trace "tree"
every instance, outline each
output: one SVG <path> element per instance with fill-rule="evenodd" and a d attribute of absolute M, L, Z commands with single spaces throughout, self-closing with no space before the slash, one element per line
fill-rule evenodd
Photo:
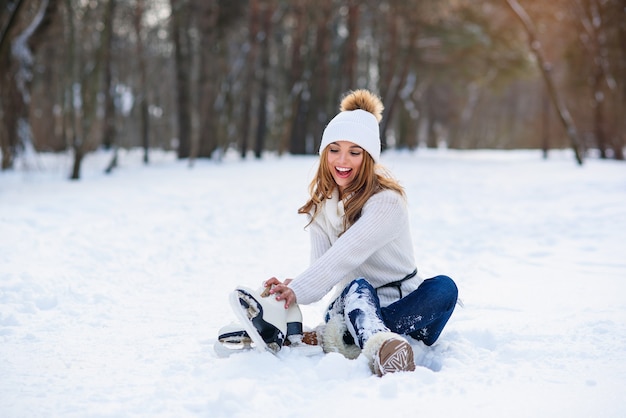
<path fill-rule="evenodd" d="M 66 0 L 66 9 L 69 32 L 70 58 L 68 62 L 71 76 L 67 90 L 67 101 L 70 105 L 72 123 L 71 136 L 71 145 L 74 155 L 74 161 L 70 176 L 71 181 L 80 179 L 82 163 L 85 156 L 94 150 L 102 143 L 104 106 L 102 98 L 106 97 L 105 90 L 105 67 L 109 64 L 103 60 L 110 52 L 110 41 L 106 38 L 112 35 L 112 27 L 107 27 L 107 23 L 112 24 L 113 0 L 109 0 L 99 8 L 83 7 L 77 2 Z M 101 36 L 97 37 L 78 36 L 89 32 L 91 21 L 102 21 Z M 82 43 L 78 42 L 85 39 L 89 40 Z"/>
<path fill-rule="evenodd" d="M 446 146 L 450 148 L 573 148 L 578 159 L 586 149 L 597 148 L 604 157 L 623 158 L 626 124 L 626 23 L 623 0 L 555 0 L 549 3 L 527 2 L 521 10 L 518 2 L 455 0 L 366 1 L 306 0 L 109 0 L 103 1 L 47 0 L 48 10 L 40 24 L 32 25 L 46 0 L 5 0 L 0 10 L 0 141 L 4 168 L 31 142 L 36 151 L 73 151 L 72 178 L 79 178 L 83 156 L 101 146 L 113 148 L 111 170 L 119 149 L 142 147 L 146 163 L 151 148 L 175 149 L 179 158 L 219 158 L 229 149 L 245 157 L 251 150 L 258 159 L 267 151 L 309 154 L 317 152 L 324 127 L 336 112 L 342 95 L 351 89 L 368 88 L 381 95 L 386 108 L 380 130 L 384 147 Z M 547 130 L 555 116 L 566 129 Z M 13 51 L 32 51 L 32 63 L 22 58 Z M 558 112 L 547 112 L 542 103 L 548 103 Z M 32 27 L 38 27 L 30 36 L 20 37 Z"/>
<path fill-rule="evenodd" d="M 11 39 L 10 34 L 16 26 L 18 21 L 17 16 L 26 1 L 20 0 L 13 2 L 8 2 L 4 7 L 3 13 L 2 28 L 0 35 L 0 76 L 2 76 L 0 82 L 2 98 L 0 102 L 0 116 L 2 120 L 0 135 L 0 143 L 2 154 L 2 162 L 1 166 L 2 170 L 12 168 L 14 156 L 17 151 L 18 144 L 17 137 L 17 126 L 20 115 L 23 115 L 24 109 L 24 103 L 17 90 L 15 78 L 17 70 L 16 65 L 12 63 L 11 54 Z"/>
<path fill-rule="evenodd" d="M 43 38 L 43 34 L 49 26 L 57 7 L 57 0 L 43 0 L 39 2 L 32 0 L 32 5 L 36 7 L 34 14 L 25 13 L 28 0 L 16 0 L 5 4 L 8 13 L 6 19 L 0 20 L 0 73 L 0 147 L 2 153 L 1 170 L 12 168 L 14 157 L 20 148 L 32 148 L 32 136 L 30 128 L 28 109 L 31 100 L 30 91 L 30 85 L 32 77 L 33 55 Z"/>
<path fill-rule="evenodd" d="M 218 146 L 218 128 L 218 119 L 215 107 L 217 95 L 221 81 L 219 70 L 222 55 L 221 46 L 222 41 L 219 31 L 219 21 L 221 10 L 220 3 L 214 0 L 209 1 L 205 0 L 196 4 L 198 11 L 197 20 L 198 24 L 200 41 L 204 47 L 198 50 L 199 65 L 198 88 L 199 95 L 197 99 L 199 115 L 199 124 L 198 141 L 193 154 L 193 158 L 198 157 L 209 158 Z"/>
<path fill-rule="evenodd" d="M 289 93 L 289 100 L 292 104 L 290 113 L 291 117 L 287 126 L 287 133 L 289 137 L 288 148 L 291 153 L 296 154 L 306 154 L 306 116 L 308 109 L 308 102 L 310 94 L 305 78 L 305 58 L 303 55 L 305 47 L 307 23 L 306 19 L 307 15 L 307 3 L 303 0 L 297 0 L 290 4 L 293 23 L 291 35 L 292 36 L 291 47 L 291 58 L 287 78 L 287 90 Z"/>
<path fill-rule="evenodd" d="M 104 67 L 104 79 L 103 83 L 104 103 L 104 118 L 102 137 L 102 142 L 105 148 L 110 149 L 116 142 L 116 133 L 115 110 L 114 98 L 112 80 L 112 59 L 111 54 L 114 30 L 114 24 L 113 20 L 116 2 L 116 0 L 110 0 L 104 13 L 105 29 L 103 32 L 103 40 L 102 59 Z M 118 153 L 117 151 L 119 146 L 115 145 L 114 155 L 105 171 L 109 174 L 117 164 Z"/>
<path fill-rule="evenodd" d="M 380 128 L 381 132 L 381 143 L 383 150 L 387 147 L 386 133 L 394 114 L 400 93 L 406 82 L 411 66 L 415 64 L 414 58 L 420 25 L 416 17 L 419 12 L 418 8 L 396 5 L 399 9 L 391 8 L 387 21 L 390 34 L 390 43 L 389 47 L 391 51 L 386 62 L 382 64 L 387 70 L 387 74 L 380 87 L 385 105 L 384 113 Z"/>
<path fill-rule="evenodd" d="M 607 158 L 610 150 L 617 159 L 624 159 L 623 150 L 624 143 L 619 134 L 618 126 L 623 120 L 623 112 L 611 114 L 611 109 L 622 107 L 619 96 L 620 63 L 619 44 L 619 26 L 625 26 L 624 20 L 626 13 L 620 1 L 612 0 L 603 1 L 597 0 L 570 0 L 570 7 L 572 18 L 576 31 L 576 39 L 572 43 L 577 46 L 582 44 L 582 48 L 570 48 L 581 52 L 577 54 L 573 51 L 570 56 L 579 55 L 580 57 L 576 63 L 572 63 L 576 71 L 571 75 L 573 79 L 583 79 L 583 85 L 588 86 L 592 118 L 592 128 L 593 136 L 601 158 Z"/>
<path fill-rule="evenodd" d="M 188 31 L 190 25 L 189 4 L 187 0 L 170 0 L 171 10 L 171 35 L 174 46 L 174 61 L 176 72 L 175 86 L 176 94 L 178 133 L 178 158 L 188 158 L 191 154 L 191 103 L 190 99 L 191 89 L 191 42 Z"/>
<path fill-rule="evenodd" d="M 242 104 L 243 108 L 241 116 L 242 118 L 241 125 L 241 137 L 240 152 L 241 158 L 245 158 L 249 147 L 249 141 L 251 121 L 253 95 L 255 86 L 255 76 L 257 72 L 257 61 L 259 46 L 258 37 L 259 39 L 261 14 L 259 0 L 250 0 L 249 15 L 247 53 L 245 69 L 246 73 L 244 83 L 247 85 L 243 88 L 242 95 Z"/>
<path fill-rule="evenodd" d="M 552 102 L 557 111 L 559 118 L 565 129 L 570 140 L 572 150 L 574 151 L 575 157 L 579 165 L 583 164 L 581 145 L 577 130 L 570 114 L 560 96 L 550 73 L 550 65 L 545 59 L 542 52 L 540 42 L 537 37 L 534 25 L 530 17 L 522 6 L 515 0 L 505 0 L 510 8 L 522 24 L 528 36 L 528 40 L 531 51 L 535 57 L 545 83 Z"/>
<path fill-rule="evenodd" d="M 143 36 L 142 32 L 144 12 L 144 0 L 136 0 L 136 5 L 134 17 L 134 27 L 136 38 L 136 49 L 138 64 L 138 104 L 140 112 L 140 131 L 141 143 L 144 151 L 143 158 L 143 163 L 148 164 L 149 160 L 150 139 L 149 134 L 148 88 L 147 83 L 147 66 L 144 48 Z"/>
<path fill-rule="evenodd" d="M 268 125 L 268 112 L 269 80 L 271 68 L 270 65 L 270 40 L 272 33 L 272 17 L 277 8 L 274 0 L 269 0 L 265 6 L 261 17 L 260 54 L 258 108 L 257 117 L 257 127 L 254 145 L 254 154 L 257 159 L 261 158 L 262 153 L 265 148 Z"/>

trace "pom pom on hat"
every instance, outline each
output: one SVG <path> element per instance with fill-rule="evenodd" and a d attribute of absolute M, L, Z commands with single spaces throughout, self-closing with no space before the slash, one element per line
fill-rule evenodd
<path fill-rule="evenodd" d="M 384 107 L 379 97 L 367 90 L 362 89 L 350 92 L 341 100 L 340 111 L 329 123 L 323 133 L 319 151 L 321 156 L 322 152 L 330 143 L 340 141 L 350 141 L 364 149 L 371 155 L 375 162 L 379 161 L 381 149 L 380 134 L 378 124 L 382 118 L 382 114 Z"/>

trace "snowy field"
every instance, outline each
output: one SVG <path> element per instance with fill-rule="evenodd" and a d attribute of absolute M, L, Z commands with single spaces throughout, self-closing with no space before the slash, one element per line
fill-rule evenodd
<path fill-rule="evenodd" d="M 309 250 L 304 218 L 295 212 L 305 200 L 316 157 L 267 157 L 260 161 L 228 158 L 222 163 L 198 161 L 193 168 L 169 155 L 153 153 L 151 166 L 142 166 L 138 152 L 120 154 L 120 167 L 110 176 L 101 174 L 110 156 L 103 153 L 87 156 L 81 182 L 69 182 L 70 157 L 37 156 L 28 168 L 0 174 L 0 417 L 626 417 L 626 163 L 589 159 L 579 168 L 569 152 L 554 152 L 546 162 L 538 152 L 477 151 L 465 152 L 419 150 L 415 153 L 386 152 L 381 159 L 407 189 L 418 268 L 426 277 L 445 273 L 457 281 L 464 308 L 458 307 L 438 342 L 430 349 L 412 339 L 419 370 L 379 378 L 371 375 L 364 359 L 347 360 L 337 354 L 306 357 L 284 348 L 279 357 L 253 352 L 218 359 L 212 348 L 219 328 L 233 319 L 226 296 L 238 284 L 255 287 L 270 276 L 293 277 L 308 264 Z M 327 301 L 303 307 L 305 327 L 318 325 Z"/>

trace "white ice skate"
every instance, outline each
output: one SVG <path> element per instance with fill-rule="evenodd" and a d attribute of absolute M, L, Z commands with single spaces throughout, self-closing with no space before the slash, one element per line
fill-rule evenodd
<path fill-rule="evenodd" d="M 290 349 L 303 355 L 310 356 L 323 353 L 321 346 L 315 344 L 303 342 L 303 328 L 301 311 L 297 304 L 293 304 L 285 311 L 284 303 L 276 301 L 274 297 L 270 297 L 266 289 L 262 288 L 256 291 L 243 287 L 238 287 L 230 296 L 231 305 L 240 322 L 227 325 L 221 328 L 218 333 L 218 338 L 214 345 L 214 350 L 219 357 L 226 357 L 232 354 L 256 349 L 260 351 L 269 351 L 276 355 L 284 345 L 289 345 Z M 312 338 L 304 339 L 310 342 Z M 306 334 L 315 334 L 310 331 Z"/>
<path fill-rule="evenodd" d="M 253 346 L 260 351 L 269 351 L 275 354 L 279 352 L 283 345 L 287 334 L 287 311 L 284 307 L 284 302 L 278 301 L 273 297 L 269 297 L 269 293 L 262 289 L 257 291 L 244 287 L 237 287 L 230 295 L 230 299 L 231 307 L 242 326 L 252 341 Z"/>

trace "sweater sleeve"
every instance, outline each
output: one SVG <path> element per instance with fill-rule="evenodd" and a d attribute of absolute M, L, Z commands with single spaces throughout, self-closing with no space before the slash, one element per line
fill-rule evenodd
<path fill-rule="evenodd" d="M 406 210 L 404 201 L 398 193 L 391 191 L 385 191 L 372 196 L 363 207 L 361 217 L 320 256 L 309 267 L 292 281 L 289 286 L 295 292 L 298 304 L 306 304 L 316 302 L 325 296 L 346 274 L 359 266 L 373 254 L 400 234 L 401 228 L 405 226 Z"/>

